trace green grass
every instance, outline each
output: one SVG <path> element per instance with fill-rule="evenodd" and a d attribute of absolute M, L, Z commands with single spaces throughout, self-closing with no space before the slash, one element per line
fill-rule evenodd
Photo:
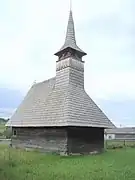
<path fill-rule="evenodd" d="M 19 150 L 5 148 L 7 147 L 1 146 L 0 149 L 0 179 L 3 180 L 135 180 L 135 162 L 134 158 L 135 156 L 135 148 L 116 150 L 110 150 L 100 155 L 71 157 L 62 157 L 55 155 L 46 155 L 41 153 L 35 152 L 27 152 Z"/>

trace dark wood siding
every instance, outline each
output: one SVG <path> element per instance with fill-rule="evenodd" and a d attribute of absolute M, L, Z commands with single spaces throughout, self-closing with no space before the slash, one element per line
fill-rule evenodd
<path fill-rule="evenodd" d="M 35 148 L 39 149 L 44 152 L 49 152 L 66 153 L 67 151 L 67 133 L 65 129 L 63 128 L 42 128 L 34 127 L 28 128 L 22 127 L 24 128 L 19 128 L 13 127 L 13 131 L 16 130 L 17 135 L 15 136 L 13 136 L 13 146 L 23 148 Z"/>
<path fill-rule="evenodd" d="M 40 150 L 44 152 L 55 152 L 61 154 L 87 154 L 95 152 L 99 152 L 98 153 L 102 151 L 104 147 L 104 129 L 102 128 L 82 127 L 63 127 L 59 128 L 53 127 L 38 127 L 24 128 L 26 127 L 21 128 L 17 127 L 13 127 L 13 132 L 15 129 L 16 133 L 16 136 L 13 136 L 13 146 L 23 148 L 35 148 Z"/>
<path fill-rule="evenodd" d="M 72 127 L 68 128 L 68 152 L 69 154 L 80 153 L 84 154 L 97 152 L 101 152 L 103 150 L 104 146 L 104 129 L 102 128 L 96 128 L 88 127 L 90 128 L 84 127 L 85 128 L 81 127 L 82 128 L 76 127 Z"/>

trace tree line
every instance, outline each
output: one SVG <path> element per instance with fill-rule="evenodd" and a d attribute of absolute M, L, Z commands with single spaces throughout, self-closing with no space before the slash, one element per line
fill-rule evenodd
<path fill-rule="evenodd" d="M 0 123 L 5 123 L 10 119 L 1 118 L 0 119 Z"/>

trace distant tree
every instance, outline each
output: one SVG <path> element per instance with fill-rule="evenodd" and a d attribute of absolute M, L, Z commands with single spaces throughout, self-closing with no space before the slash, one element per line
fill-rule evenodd
<path fill-rule="evenodd" d="M 5 119 L 4 118 L 0 118 L 0 123 L 5 123 Z"/>
<path fill-rule="evenodd" d="M 4 135 L 5 135 L 7 139 L 11 139 L 12 137 L 12 129 L 13 128 L 9 127 L 5 129 L 7 130 L 4 131 Z"/>
<path fill-rule="evenodd" d="M 2 118 L 0 118 L 0 123 L 5 123 L 10 119 L 8 118 L 9 119 Z"/>

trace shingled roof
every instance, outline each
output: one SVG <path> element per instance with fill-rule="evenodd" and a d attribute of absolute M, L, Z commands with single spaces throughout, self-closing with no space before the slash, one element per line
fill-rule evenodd
<path fill-rule="evenodd" d="M 79 60 L 76 56 L 72 57 L 72 52 L 70 58 L 64 57 L 66 59 L 57 61 L 58 66 L 56 69 L 56 77 L 50 79 L 46 81 L 33 85 L 26 96 L 23 101 L 18 108 L 11 118 L 7 123 L 6 126 L 17 127 L 38 127 L 61 126 L 83 126 L 92 127 L 113 128 L 114 126 L 112 123 L 101 110 L 87 94 L 84 89 L 84 67 L 83 62 L 80 58 L 87 54 L 81 50 L 76 44 L 74 28 L 74 24 L 72 14 L 70 10 L 69 20 L 68 22 L 66 39 L 64 44 L 60 51 L 54 54 L 58 56 L 62 54 L 65 55 L 64 49 L 69 48 L 66 50 L 71 49 L 76 53 L 79 54 Z"/>
<path fill-rule="evenodd" d="M 88 95 L 85 91 L 77 87 L 71 86 L 65 89 L 66 88 L 55 88 L 55 78 L 53 78 L 46 81 L 33 85 L 21 104 L 6 125 L 7 126 L 30 127 L 37 126 L 41 127 L 42 126 L 83 126 L 98 127 L 113 128 L 114 126 L 111 122 L 94 102 Z"/>

